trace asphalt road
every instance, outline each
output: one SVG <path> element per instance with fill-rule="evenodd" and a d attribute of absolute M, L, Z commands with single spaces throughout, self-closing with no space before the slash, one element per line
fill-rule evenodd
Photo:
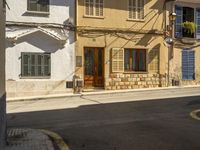
<path fill-rule="evenodd" d="M 194 119 L 190 117 L 190 112 L 197 109 L 200 109 L 200 96 L 194 96 L 192 97 L 176 98 L 139 101 L 135 101 L 108 103 L 101 103 L 89 105 L 83 105 L 78 107 L 72 108 L 59 109 L 39 111 L 30 112 L 10 113 L 8 115 L 8 127 L 18 127 L 39 128 L 51 130 L 61 135 L 69 146 L 71 150 L 200 150 L 200 121 Z M 89 99 L 91 100 L 96 101 L 95 95 Z M 117 99 L 120 99 L 120 95 L 116 95 Z M 116 99 L 114 95 L 112 99 Z M 22 106 L 26 108 L 26 105 Z M 104 98 L 106 101 L 106 96 Z"/>

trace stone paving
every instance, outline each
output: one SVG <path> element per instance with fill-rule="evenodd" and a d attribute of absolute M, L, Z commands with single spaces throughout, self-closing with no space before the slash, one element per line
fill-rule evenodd
<path fill-rule="evenodd" d="M 55 149 L 52 142 L 49 137 L 39 130 L 29 129 L 24 129 L 14 128 L 12 129 L 8 129 L 7 134 L 7 145 L 5 149 L 6 150 L 55 150 Z"/>

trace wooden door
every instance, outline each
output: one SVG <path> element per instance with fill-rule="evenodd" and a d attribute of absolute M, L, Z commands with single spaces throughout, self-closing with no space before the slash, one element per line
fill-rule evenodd
<path fill-rule="evenodd" d="M 84 51 L 84 81 L 85 87 L 103 87 L 104 85 L 104 52 L 103 48 L 85 48 Z"/>

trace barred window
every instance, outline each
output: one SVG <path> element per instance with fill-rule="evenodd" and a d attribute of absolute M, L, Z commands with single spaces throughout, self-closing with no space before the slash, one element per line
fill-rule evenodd
<path fill-rule="evenodd" d="M 46 77 L 50 76 L 51 68 L 51 61 L 50 54 L 46 53 L 21 53 L 21 76 L 24 77 Z"/>
<path fill-rule="evenodd" d="M 103 8 L 103 0 L 85 0 L 85 15 L 88 16 L 95 16 L 99 17 L 97 16 L 102 16 L 104 15 Z"/>
<path fill-rule="evenodd" d="M 49 12 L 49 0 L 28 0 L 28 10 L 31 11 L 36 11 L 45 12 Z"/>
<path fill-rule="evenodd" d="M 144 19 L 144 10 L 145 0 L 129 0 L 129 5 L 128 3 L 129 8 L 128 6 L 129 16 L 128 15 L 129 19 Z"/>

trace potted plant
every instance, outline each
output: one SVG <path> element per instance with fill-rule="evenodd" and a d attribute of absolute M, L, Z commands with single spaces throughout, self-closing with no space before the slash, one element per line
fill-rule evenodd
<path fill-rule="evenodd" d="M 191 35 L 195 33 L 197 28 L 197 24 L 193 22 L 187 21 L 186 21 L 182 23 L 182 26 L 186 33 L 191 34 Z"/>
<path fill-rule="evenodd" d="M 181 24 L 183 28 L 184 34 L 185 34 L 184 38 L 181 39 L 182 43 L 187 44 L 194 44 L 196 43 L 196 39 L 194 37 L 195 34 L 197 29 L 197 24 L 193 22 L 187 21 L 186 21 Z"/>

